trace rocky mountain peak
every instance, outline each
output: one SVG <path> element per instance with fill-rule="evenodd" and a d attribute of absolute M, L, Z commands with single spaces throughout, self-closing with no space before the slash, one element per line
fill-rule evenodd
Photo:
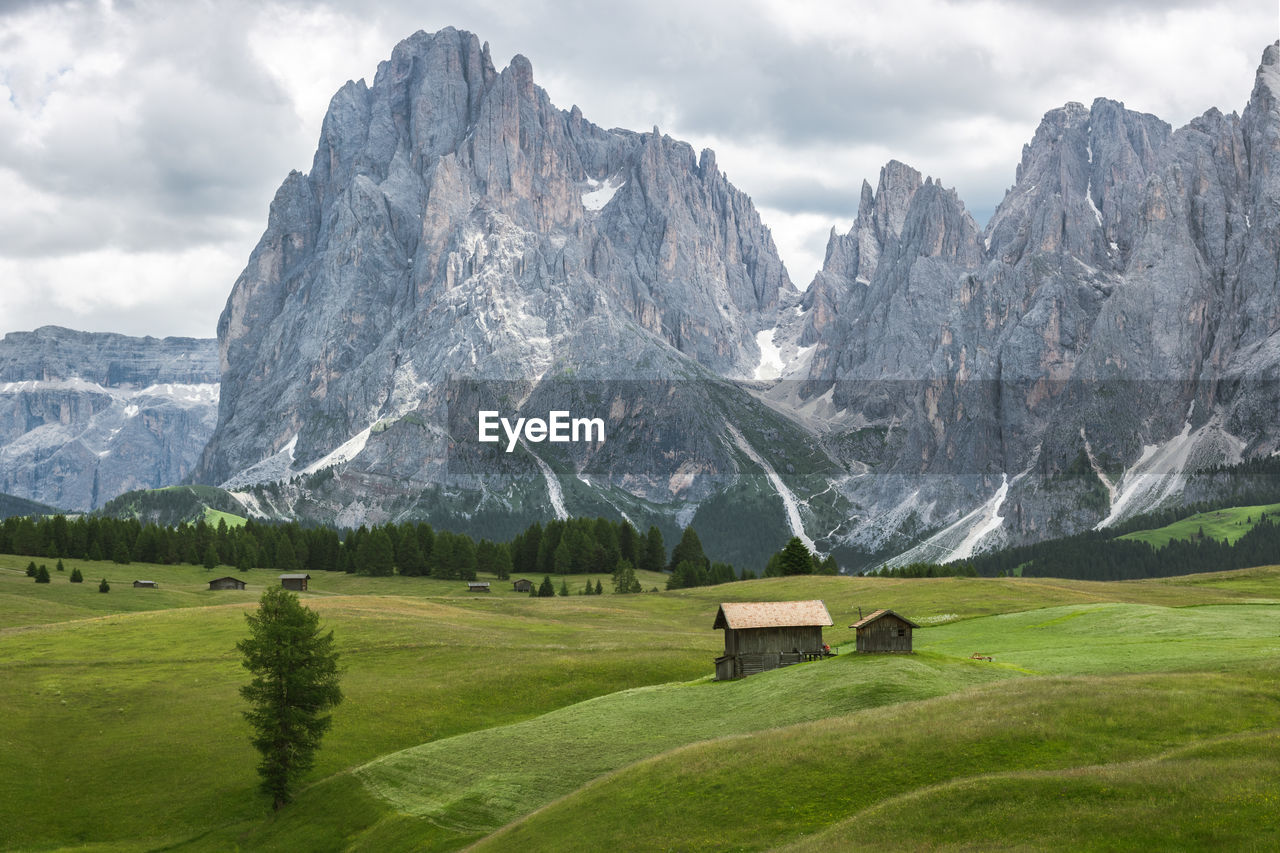
<path fill-rule="evenodd" d="M 690 146 L 660 133 L 600 129 L 576 110 L 560 111 L 534 82 L 532 63 L 519 54 L 499 72 L 476 35 L 450 29 L 408 37 L 380 64 L 372 85 L 349 83 L 332 98 L 310 174 L 288 176 L 273 202 L 267 229 L 233 289 L 219 324 L 224 393 L 218 426 L 201 473 L 211 483 L 254 480 L 246 471 L 281 454 L 285 471 L 321 464 L 340 446 L 385 420 L 409 414 L 438 425 L 443 387 L 456 374 L 536 383 L 549 374 L 634 377 L 640 361 L 653 371 L 706 370 L 719 375 L 750 377 L 761 357 L 755 334 L 772 326 L 796 292 L 751 201 L 726 180 L 710 151 L 698 158 Z M 375 437 L 362 444 L 358 466 L 410 468 L 434 483 L 423 462 L 431 447 L 390 447 Z"/>

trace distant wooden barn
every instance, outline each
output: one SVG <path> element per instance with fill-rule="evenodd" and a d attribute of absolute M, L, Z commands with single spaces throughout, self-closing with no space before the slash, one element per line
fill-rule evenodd
<path fill-rule="evenodd" d="M 486 593 L 490 591 L 490 582 L 468 582 L 468 590 L 471 592 L 484 592 Z"/>
<path fill-rule="evenodd" d="M 921 626 L 890 610 L 879 609 L 849 627 L 856 629 L 856 648 L 858 652 L 871 653 L 910 653 L 912 649 L 912 630 Z"/>
<path fill-rule="evenodd" d="M 209 581 L 209 590 L 231 590 L 229 589 L 244 590 L 247 584 L 241 579 L 231 576 L 226 576 Z"/>
<path fill-rule="evenodd" d="M 716 660 L 716 680 L 732 679 L 822 656 L 823 645 L 822 628 L 834 624 L 822 600 L 749 603 L 721 603 L 712 629 L 724 629 L 725 653 Z"/>
<path fill-rule="evenodd" d="M 310 574 L 300 573 L 292 573 L 279 575 L 281 581 L 282 587 L 288 590 L 299 591 L 307 591 L 310 578 Z"/>
<path fill-rule="evenodd" d="M 149 588 L 154 589 L 158 588 L 158 583 L 150 580 L 135 580 L 132 584 L 134 588 Z"/>
<path fill-rule="evenodd" d="M 516 592 L 528 593 L 532 591 L 534 587 L 533 582 L 524 578 L 513 581 L 513 587 Z"/>

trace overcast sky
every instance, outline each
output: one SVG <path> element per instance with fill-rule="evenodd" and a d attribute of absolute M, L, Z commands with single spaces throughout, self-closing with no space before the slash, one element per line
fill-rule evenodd
<path fill-rule="evenodd" d="M 228 292 L 265 225 L 268 203 L 289 169 L 308 169 L 329 98 L 347 79 L 369 79 L 397 42 L 415 31 L 455 26 L 488 41 L 499 70 L 518 52 L 531 59 L 536 80 L 563 109 L 575 104 L 597 125 L 661 131 L 717 152 L 718 164 L 758 205 L 797 286 L 805 287 L 820 265 L 829 229 L 849 229 L 861 187 L 890 157 L 902 160 L 955 188 L 982 225 L 1013 180 L 1020 151 L 1045 111 L 1068 102 L 1106 96 L 1179 125 L 1212 106 L 1239 112 L 1247 101 L 1262 50 L 1280 31 L 1275 0 L 1213 4 L 1159 0 L 804 2 L 793 0 L 566 2 L 351 0 L 347 2 L 0 2 L 0 333 L 54 324 L 95 331 L 212 337 Z"/>

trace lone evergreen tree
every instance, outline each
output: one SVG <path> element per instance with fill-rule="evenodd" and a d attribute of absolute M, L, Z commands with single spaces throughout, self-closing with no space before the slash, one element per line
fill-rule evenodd
<path fill-rule="evenodd" d="M 47 566 L 43 564 L 41 564 L 35 576 L 35 582 L 47 584 L 51 582 L 51 578 Z"/>
<path fill-rule="evenodd" d="M 70 583 L 83 583 L 83 576 L 79 568 L 73 568 L 69 578 Z"/>
<path fill-rule="evenodd" d="M 554 597 L 555 593 L 554 587 L 549 576 L 544 576 L 544 578 L 538 589 L 538 597 Z"/>
<path fill-rule="evenodd" d="M 258 768 L 262 790 L 272 797 L 275 810 L 291 801 L 294 786 L 301 774 L 311 767 L 322 737 L 331 725 L 331 717 L 323 713 L 343 700 L 332 631 L 321 635 L 318 614 L 301 604 L 297 596 L 277 586 L 265 591 L 257 611 L 245 615 L 251 634 L 236 645 L 244 657 L 243 664 L 253 675 L 252 681 L 239 690 L 252 707 L 243 714 L 255 730 L 252 743 L 263 756 Z"/>
<path fill-rule="evenodd" d="M 793 536 L 789 540 L 781 553 L 780 562 L 781 573 L 786 576 L 810 574 L 813 572 L 812 555 L 801 539 Z"/>
<path fill-rule="evenodd" d="M 104 577 L 100 583 L 98 589 L 100 593 L 107 593 L 110 591 L 110 587 L 106 579 Z"/>

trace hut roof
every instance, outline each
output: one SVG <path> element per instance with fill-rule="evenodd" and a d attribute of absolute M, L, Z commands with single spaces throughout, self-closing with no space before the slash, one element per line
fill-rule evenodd
<path fill-rule="evenodd" d="M 287 573 L 279 575 L 279 579 L 304 579 L 308 580 L 312 577 L 306 573 Z"/>
<path fill-rule="evenodd" d="M 231 581 L 239 583 L 243 583 L 242 580 L 233 576 L 222 576 L 224 577 L 215 578 L 208 582 L 215 583 L 221 581 Z"/>
<path fill-rule="evenodd" d="M 802 601 L 722 603 L 718 610 L 713 628 L 741 629 L 779 627 L 818 626 L 832 626 L 833 622 L 822 600 Z"/>
<path fill-rule="evenodd" d="M 849 626 L 851 628 L 861 628 L 885 616 L 891 615 L 914 628 L 920 628 L 921 626 L 889 609 L 880 609 L 873 612 L 854 624 Z"/>

